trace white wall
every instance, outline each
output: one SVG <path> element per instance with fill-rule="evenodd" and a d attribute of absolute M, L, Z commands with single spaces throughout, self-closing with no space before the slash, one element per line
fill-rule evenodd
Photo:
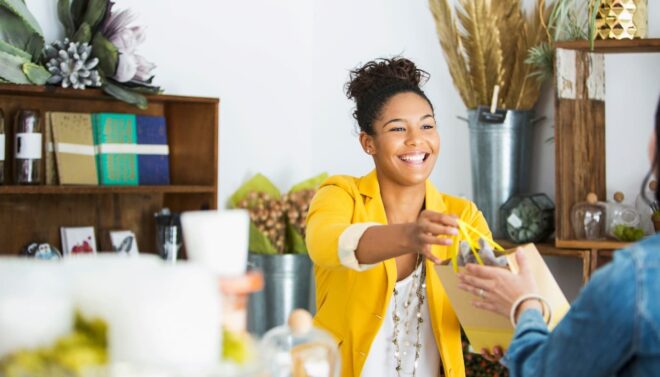
<path fill-rule="evenodd" d="M 373 166 L 359 147 L 351 114 L 352 105 L 342 93 L 350 69 L 373 58 L 404 54 L 432 75 L 425 91 L 435 107 L 442 141 L 441 157 L 431 178 L 444 192 L 471 197 L 467 126 L 455 116 L 465 114 L 465 109 L 452 83 L 436 37 L 434 23 L 425 0 L 278 0 L 229 1 L 191 0 L 184 2 L 173 0 L 117 0 L 118 9 L 129 8 L 139 15 L 137 24 L 148 26 L 147 40 L 140 50 L 143 55 L 157 64 L 156 80 L 168 93 L 220 97 L 219 199 L 222 204 L 244 180 L 257 172 L 263 172 L 285 191 L 296 182 L 323 171 L 333 174 L 365 174 Z M 647 162 L 640 152 L 651 127 L 651 118 L 660 90 L 660 54 L 606 56 L 608 189 L 623 189 L 633 200 Z M 536 111 L 549 119 L 537 127 L 535 136 L 532 190 L 554 196 L 554 144 L 545 141 L 553 135 L 553 95 L 548 85 Z M 55 0 L 27 0 L 28 5 L 43 26 L 48 41 L 61 36 L 61 29 L 56 19 Z M 660 1 L 649 0 L 649 36 L 660 36 Z M 567 262 L 565 269 L 571 277 L 564 278 L 572 285 L 578 284 L 575 263 Z"/>

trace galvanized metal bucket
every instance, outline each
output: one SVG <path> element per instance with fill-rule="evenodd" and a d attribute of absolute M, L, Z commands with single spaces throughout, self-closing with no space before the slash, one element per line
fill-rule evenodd
<path fill-rule="evenodd" d="M 489 111 L 484 108 L 468 110 L 468 120 L 470 136 L 470 150 L 473 194 L 475 203 L 483 213 L 495 238 L 502 238 L 504 234 L 499 215 L 500 208 L 513 194 L 529 192 L 531 162 L 532 126 L 536 121 L 533 117 L 533 111 L 499 110 L 499 117 L 490 117 Z"/>
<path fill-rule="evenodd" d="M 248 330 L 251 334 L 260 336 L 272 328 L 286 323 L 288 317 L 292 310 L 302 308 L 313 312 L 314 298 L 314 288 L 311 260 L 307 254 L 294 254 L 272 255 L 249 253 L 248 260 L 252 267 L 261 269 L 264 277 L 264 289 L 260 292 L 255 293 L 250 296 L 248 304 Z"/>

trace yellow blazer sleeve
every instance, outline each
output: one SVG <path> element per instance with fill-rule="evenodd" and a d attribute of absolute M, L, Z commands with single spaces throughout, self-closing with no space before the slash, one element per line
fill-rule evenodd
<path fill-rule="evenodd" d="M 333 185 L 328 185 L 320 188 L 312 200 L 307 218 L 306 243 L 309 254 L 314 263 L 318 266 L 326 268 L 334 268 L 343 267 L 339 259 L 338 246 L 340 235 L 352 224 L 355 202 L 351 194 L 341 187 Z"/>

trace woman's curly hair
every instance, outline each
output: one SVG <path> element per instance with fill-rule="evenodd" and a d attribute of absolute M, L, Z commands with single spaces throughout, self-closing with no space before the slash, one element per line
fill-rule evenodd
<path fill-rule="evenodd" d="M 389 59 L 375 59 L 350 72 L 350 78 L 345 87 L 347 98 L 355 100 L 356 106 L 352 116 L 357 120 L 360 130 L 370 135 L 374 135 L 373 122 L 379 117 L 384 105 L 392 96 L 404 92 L 413 92 L 424 98 L 433 109 L 432 104 L 420 88 L 429 78 L 428 73 L 416 67 L 415 63 L 405 58 L 396 57 Z"/>

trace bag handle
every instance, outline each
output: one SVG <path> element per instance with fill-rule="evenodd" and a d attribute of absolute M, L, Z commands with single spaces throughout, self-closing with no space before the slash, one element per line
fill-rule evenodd
<path fill-rule="evenodd" d="M 457 220 L 459 231 L 459 236 L 454 246 L 450 250 L 452 265 L 455 272 L 458 272 L 458 245 L 462 237 L 468 244 L 478 264 L 483 265 L 484 264 L 477 251 L 478 245 L 474 238 L 470 237 L 470 233 L 486 240 L 494 249 L 494 250 L 504 254 L 505 253 L 505 249 L 491 238 L 486 236 L 481 232 L 469 224 L 460 219 Z"/>

